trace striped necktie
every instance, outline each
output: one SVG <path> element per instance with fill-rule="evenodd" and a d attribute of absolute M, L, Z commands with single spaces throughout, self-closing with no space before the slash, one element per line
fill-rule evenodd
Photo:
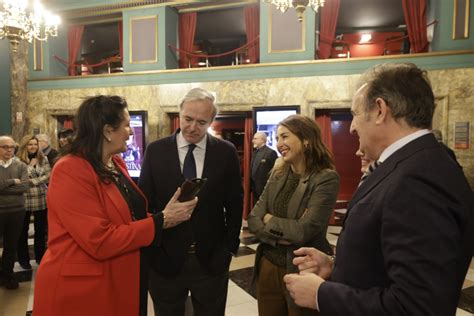
<path fill-rule="evenodd" d="M 362 176 L 358 185 L 359 188 L 361 185 L 369 176 L 381 163 L 377 160 L 372 162 Z"/>

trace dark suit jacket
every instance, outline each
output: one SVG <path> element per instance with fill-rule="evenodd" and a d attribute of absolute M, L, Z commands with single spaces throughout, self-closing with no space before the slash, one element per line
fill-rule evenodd
<path fill-rule="evenodd" d="M 196 242 L 196 254 L 203 267 L 208 269 L 209 274 L 219 274 L 225 272 L 229 266 L 231 254 L 237 252 L 240 242 L 239 237 L 242 221 L 243 193 L 239 162 L 236 149 L 230 142 L 218 139 L 208 134 L 202 178 L 207 178 L 207 182 L 198 195 L 199 200 L 191 219 L 173 228 L 163 230 L 162 246 L 150 249 L 152 266 L 160 275 L 170 278 L 178 274 L 181 270 L 189 248 L 192 242 Z M 176 190 L 185 180 L 181 172 L 176 139 L 176 134 L 151 143 L 147 148 L 139 181 L 139 185 L 149 200 L 150 207 L 152 212 L 162 211 Z"/>
<path fill-rule="evenodd" d="M 473 234 L 473 194 L 460 168 L 443 151 L 432 134 L 427 134 L 409 143 L 397 151 L 382 163 L 357 190 L 348 207 L 348 211 L 336 250 L 337 259 L 330 281 L 322 283 L 318 293 L 318 299 L 321 315 L 438 315 L 442 316 L 455 315 L 461 288 L 472 256 Z"/>
<path fill-rule="evenodd" d="M 252 175 L 251 179 L 252 189 L 254 197 L 255 204 L 262 193 L 265 186 L 269 177 L 271 169 L 272 169 L 277 158 L 277 153 L 272 149 L 266 146 L 264 146 L 254 153 L 252 157 L 251 168 Z"/>

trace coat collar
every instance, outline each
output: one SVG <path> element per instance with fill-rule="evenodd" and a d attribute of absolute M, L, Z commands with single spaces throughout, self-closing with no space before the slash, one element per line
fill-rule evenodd
<path fill-rule="evenodd" d="M 348 206 L 348 211 L 361 199 L 369 193 L 384 179 L 395 169 L 400 162 L 410 157 L 419 151 L 427 148 L 439 146 L 434 136 L 430 133 L 420 137 L 407 144 L 395 152 L 384 161 L 361 185 L 356 191 Z"/>

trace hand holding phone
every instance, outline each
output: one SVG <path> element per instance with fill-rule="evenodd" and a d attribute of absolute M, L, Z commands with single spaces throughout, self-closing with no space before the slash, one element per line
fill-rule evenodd
<path fill-rule="evenodd" d="M 179 197 L 178 196 L 178 201 L 183 202 L 185 202 L 194 199 L 200 191 L 206 182 L 208 180 L 205 178 L 196 178 L 192 179 L 187 179 L 181 186 L 181 193 Z"/>

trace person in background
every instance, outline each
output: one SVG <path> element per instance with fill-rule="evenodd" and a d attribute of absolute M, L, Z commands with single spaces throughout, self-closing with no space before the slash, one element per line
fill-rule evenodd
<path fill-rule="evenodd" d="M 358 188 L 349 204 L 346 219 L 337 243 L 335 259 L 313 248 L 301 248 L 294 252 L 300 257 L 293 259 L 301 274 L 287 274 L 284 279 L 288 290 L 298 305 L 318 309 L 321 315 L 437 315 L 442 316 L 455 315 L 463 283 L 471 260 L 474 241 L 474 203 L 472 191 L 462 171 L 440 147 L 430 130 L 435 106 L 435 98 L 425 71 L 410 63 L 389 63 L 376 66 L 362 76 L 360 87 L 354 95 L 351 108 L 353 116 L 350 132 L 358 135 L 360 146 L 370 160 L 376 160 L 381 163 Z"/>
<path fill-rule="evenodd" d="M 217 113 L 215 98 L 210 92 L 200 88 L 194 88 L 185 95 L 180 104 L 180 127 L 175 134 L 152 143 L 147 147 L 139 182 L 140 186 L 150 202 L 150 208 L 155 212 L 160 212 L 169 198 L 185 179 L 206 178 L 207 181 L 199 194 L 199 201 L 190 221 L 164 233 L 162 247 L 151 249 L 150 293 L 153 300 L 156 314 L 162 316 L 180 316 L 185 314 L 185 303 L 190 291 L 195 315 L 223 316 L 225 312 L 231 255 L 236 254 L 240 243 L 239 236 L 242 222 L 243 190 L 238 157 L 236 149 L 232 143 L 216 138 L 207 132 Z"/>
<path fill-rule="evenodd" d="M 55 162 L 58 155 L 58 151 L 56 149 L 52 148 L 50 142 L 50 138 L 48 135 L 44 134 L 37 134 L 36 137 L 38 140 L 40 149 L 43 153 L 48 159 L 48 161 L 50 164 L 51 168 L 53 167 Z"/>
<path fill-rule="evenodd" d="M 46 249 L 47 212 L 46 197 L 47 190 L 51 169 L 47 158 L 39 148 L 39 142 L 35 135 L 26 135 L 21 139 L 17 157 L 28 166 L 28 173 L 30 186 L 25 195 L 25 207 L 26 213 L 22 230 L 20 235 L 18 247 L 18 260 L 22 268 L 27 270 L 31 269 L 30 258 L 28 247 L 28 234 L 31 215 L 34 217 L 34 249 L 36 264 L 40 263 Z"/>
<path fill-rule="evenodd" d="M 18 281 L 13 273 L 13 269 L 17 251 L 18 241 L 23 223 L 25 214 L 25 203 L 24 192 L 29 188 L 27 165 L 14 157 L 15 141 L 9 136 L 0 136 L 0 240 L 3 236 L 3 250 L 0 267 L 0 286 L 5 286 L 6 289 L 17 289 L 19 286 Z"/>
<path fill-rule="evenodd" d="M 441 131 L 437 129 L 433 129 L 432 132 L 438 142 L 443 149 L 454 161 L 462 170 L 462 166 L 459 163 L 453 150 L 446 145 L 443 141 L 443 136 Z"/>
<path fill-rule="evenodd" d="M 169 201 L 163 205 L 163 212 L 152 216 L 147 213 L 147 200 L 128 175 L 123 160 L 117 155 L 126 150 L 126 142 L 131 134 L 130 119 L 126 101 L 119 96 L 102 96 L 89 97 L 81 104 L 76 115 L 77 125 L 77 135 L 53 169 L 47 199 L 49 210 L 49 234 L 48 249 L 37 271 L 34 292 L 33 315 L 38 316 L 65 315 L 112 315 L 123 316 L 146 315 L 147 287 L 147 266 L 140 253 L 140 248 L 151 245 L 160 245 L 163 230 L 173 227 L 188 219 L 196 203 L 196 199 L 182 203 L 177 201 L 180 191 L 176 190 Z"/>
<path fill-rule="evenodd" d="M 62 150 L 68 145 L 72 143 L 74 135 L 74 131 L 71 129 L 63 129 L 58 132 L 58 140 L 59 148 L 60 152 Z"/>
<path fill-rule="evenodd" d="M 253 137 L 252 143 L 255 150 L 253 153 L 251 163 L 251 186 L 253 194 L 253 200 L 255 204 L 261 195 L 269 177 L 271 169 L 273 168 L 275 161 L 278 157 L 276 151 L 266 146 L 267 140 L 267 135 L 263 132 L 256 132 Z"/>
<path fill-rule="evenodd" d="M 303 246 L 314 247 L 329 255 L 333 254 L 332 248 L 326 238 L 327 229 L 339 190 L 339 177 L 336 172 L 331 154 L 322 141 L 320 128 L 313 119 L 300 115 L 291 115 L 277 125 L 277 148 L 282 157 L 276 163 L 263 193 L 247 219 L 250 232 L 254 233 L 261 242 L 257 249 L 255 264 L 255 272 L 257 283 L 257 295 L 259 316 L 290 315 L 317 315 L 316 311 L 296 306 L 288 294 L 283 282 L 283 276 L 297 269 L 292 263 L 294 249 Z"/>

